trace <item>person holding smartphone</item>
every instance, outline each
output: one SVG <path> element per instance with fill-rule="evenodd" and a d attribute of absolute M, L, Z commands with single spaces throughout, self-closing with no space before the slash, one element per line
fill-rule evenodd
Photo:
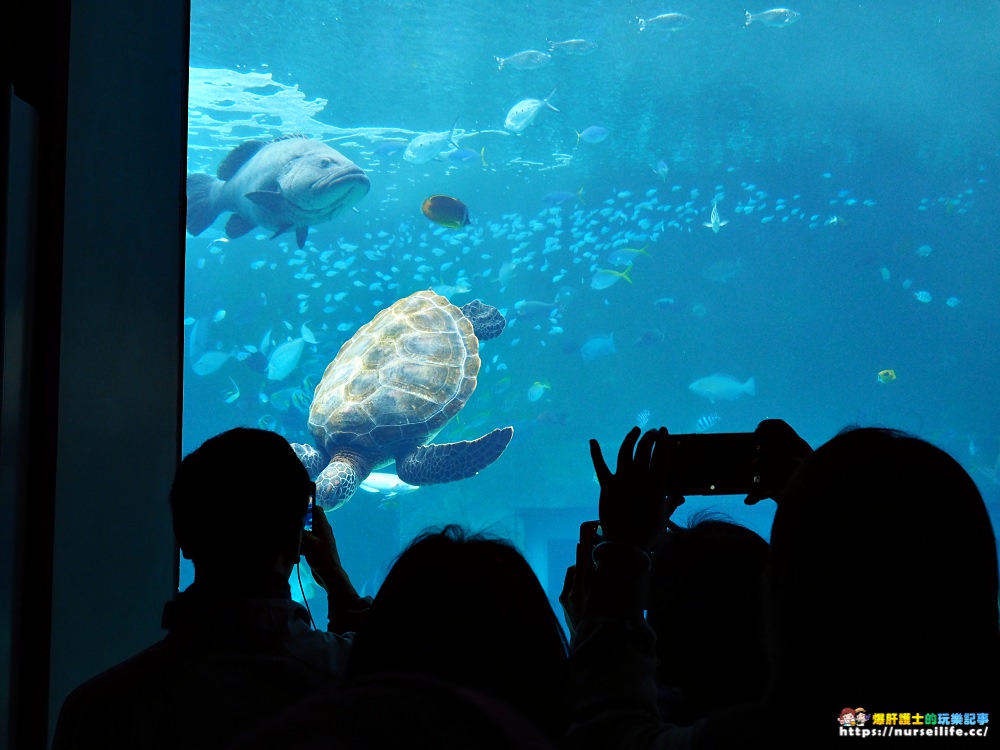
<path fill-rule="evenodd" d="M 665 722 L 658 711 L 655 675 L 657 664 L 656 635 L 645 619 L 653 546 L 668 528 L 670 515 L 685 501 L 680 490 L 705 494 L 718 486 L 730 491 L 739 486 L 749 504 L 778 494 L 787 479 L 811 449 L 786 423 L 767 419 L 754 433 L 719 441 L 719 445 L 737 446 L 738 456 L 716 453 L 685 459 L 683 474 L 675 462 L 706 441 L 687 441 L 685 436 L 670 436 L 664 427 L 643 433 L 636 426 L 626 436 L 619 449 L 615 473 L 608 468 L 597 440 L 590 440 L 591 454 L 601 491 L 599 506 L 601 539 L 592 549 L 592 565 L 568 575 L 561 600 L 578 624 L 570 647 L 577 700 L 565 747 L 575 750 L 612 747 L 631 748 L 687 749 L 711 746 L 703 736 L 705 722 L 683 727 Z M 742 483 L 730 484 L 734 467 L 741 467 Z"/>
<path fill-rule="evenodd" d="M 273 432 L 239 427 L 210 439 L 180 462 L 170 494 L 174 531 L 183 554 L 194 563 L 195 579 L 191 586 L 166 605 L 162 620 L 167 636 L 146 650 L 81 685 L 67 698 L 60 712 L 53 742 L 54 750 L 77 748 L 222 748 L 310 692 L 342 683 L 353 636 L 347 629 L 358 621 L 370 601 L 359 598 L 339 559 L 335 539 L 323 513 L 314 514 L 312 532 L 304 531 L 304 521 L 315 487 L 287 441 Z M 292 600 L 288 580 L 303 552 L 319 583 L 327 589 L 332 625 L 328 631 L 316 631 L 306 608 Z"/>

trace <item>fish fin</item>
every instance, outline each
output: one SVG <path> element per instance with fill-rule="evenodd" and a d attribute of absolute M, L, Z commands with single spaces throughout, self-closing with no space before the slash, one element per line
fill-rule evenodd
<path fill-rule="evenodd" d="M 251 231 L 256 225 L 238 214 L 233 213 L 227 222 L 225 229 L 227 237 L 232 238 L 237 238 L 243 236 Z"/>
<path fill-rule="evenodd" d="M 747 10 L 745 10 L 745 17 L 744 28 L 748 27 L 752 21 L 752 14 Z"/>
<path fill-rule="evenodd" d="M 748 395 L 752 396 L 756 395 L 756 391 L 755 378 L 751 376 L 744 385 L 744 389 Z"/>
<path fill-rule="evenodd" d="M 210 175 L 202 173 L 188 175 L 186 184 L 187 192 L 187 231 L 193 236 L 197 236 L 206 229 L 214 222 L 218 215 L 213 198 L 213 189 L 218 181 Z"/>
<path fill-rule="evenodd" d="M 267 141 L 255 140 L 251 140 L 243 143 L 233 149 L 227 156 L 220 165 L 217 171 L 217 175 L 220 180 L 226 181 L 232 178 L 241 167 L 245 164 L 262 148 L 267 145 Z"/>
<path fill-rule="evenodd" d="M 308 226 L 298 226 L 295 231 L 297 244 L 300 249 L 304 248 L 308 234 L 309 228 Z"/>
<path fill-rule="evenodd" d="M 287 201 L 280 192 L 259 190 L 244 194 L 246 198 L 255 204 L 271 211 L 282 211 L 286 209 L 287 205 Z"/>
<path fill-rule="evenodd" d="M 634 266 L 630 264 L 622 273 L 621 271 L 621 277 L 626 281 L 631 284 L 633 283 L 632 279 L 628 275 Z"/>
<path fill-rule="evenodd" d="M 498 64 L 498 68 L 497 69 L 498 71 L 502 71 L 504 65 L 504 61 L 501 57 L 497 57 L 495 56 L 494 58 Z"/>

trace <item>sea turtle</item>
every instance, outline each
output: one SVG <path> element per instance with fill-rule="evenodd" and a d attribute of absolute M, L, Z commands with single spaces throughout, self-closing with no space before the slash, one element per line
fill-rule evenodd
<path fill-rule="evenodd" d="M 428 444 L 450 419 L 462 409 L 475 388 L 480 367 L 479 341 L 497 337 L 507 324 L 501 312 L 477 299 L 459 308 L 432 291 L 421 291 L 402 299 L 377 314 L 345 343 L 326 369 L 311 402 L 308 426 L 318 445 L 291 444 L 317 484 L 316 502 L 327 511 L 344 505 L 369 473 L 394 461 L 399 479 L 414 485 L 441 483 L 471 477 L 500 457 L 513 436 L 513 427 L 504 427 L 472 441 L 432 445 Z"/>

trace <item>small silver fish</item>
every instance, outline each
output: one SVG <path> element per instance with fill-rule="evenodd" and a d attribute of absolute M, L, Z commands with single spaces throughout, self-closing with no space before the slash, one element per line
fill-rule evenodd
<path fill-rule="evenodd" d="M 545 52 L 534 50 L 526 50 L 517 53 L 506 58 L 498 57 L 494 58 L 498 64 L 498 72 L 507 66 L 520 70 L 527 70 L 536 69 L 544 66 L 551 62 L 551 55 Z"/>
<path fill-rule="evenodd" d="M 549 101 L 556 91 L 555 87 L 550 94 L 543 100 L 533 99 L 526 99 L 519 102 L 510 109 L 505 119 L 504 128 L 518 134 L 526 129 L 534 120 L 542 109 L 546 107 L 555 112 L 560 112 Z"/>
<path fill-rule="evenodd" d="M 721 221 L 717 206 L 717 202 L 713 201 L 710 218 L 710 222 L 706 223 L 703 223 L 703 226 L 711 229 L 713 233 L 717 234 L 720 230 L 721 227 L 727 225 L 729 221 Z"/>
<path fill-rule="evenodd" d="M 636 18 L 640 31 L 652 28 L 674 32 L 684 28 L 694 20 L 690 17 L 681 13 L 664 13 L 649 19 Z"/>
<path fill-rule="evenodd" d="M 434 132 L 421 134 L 412 139 L 407 145 L 404 151 L 403 157 L 405 161 L 416 164 L 424 164 L 438 157 L 440 153 L 450 146 L 459 147 L 454 140 L 455 124 L 449 132 Z"/>
<path fill-rule="evenodd" d="M 629 283 L 633 283 L 629 275 L 633 265 L 629 265 L 625 270 L 620 272 L 610 269 L 598 268 L 595 272 L 591 280 L 591 288 L 598 290 L 606 289 L 623 279 Z"/>
<path fill-rule="evenodd" d="M 799 12 L 785 8 L 775 8 L 751 15 L 750 11 L 745 11 L 745 20 L 744 27 L 749 26 L 753 21 L 769 27 L 778 28 L 783 28 L 796 22 L 801 16 Z"/>
<path fill-rule="evenodd" d="M 558 49 L 563 52 L 574 55 L 586 55 L 591 53 L 599 46 L 594 42 L 583 39 L 570 39 L 557 42 L 548 39 L 549 51 L 552 52 Z"/>

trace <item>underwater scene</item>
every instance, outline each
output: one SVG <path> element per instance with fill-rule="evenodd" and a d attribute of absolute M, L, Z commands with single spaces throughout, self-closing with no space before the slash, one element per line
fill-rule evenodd
<path fill-rule="evenodd" d="M 954 4 L 808 1 L 786 8 L 722 1 L 378 2 L 194 0 L 191 5 L 183 453 L 232 426 L 260 426 L 317 449 L 321 469 L 329 456 L 307 425 L 325 369 L 360 328 L 391 307 L 337 362 L 341 405 L 316 404 L 326 423 L 342 427 L 359 401 L 408 409 L 439 445 L 488 437 L 474 460 L 452 455 L 432 465 L 414 437 L 400 434 L 378 449 L 407 455 L 400 465 L 379 466 L 329 518 L 346 568 L 361 594 L 374 594 L 394 557 L 419 531 L 452 522 L 511 538 L 528 558 L 555 605 L 583 521 L 597 517 L 598 489 L 586 441 L 598 438 L 610 463 L 630 426 L 665 426 L 673 433 L 749 432 L 764 418 L 783 418 L 815 448 L 849 424 L 880 425 L 910 431 L 950 451 L 972 474 L 1000 525 L 1000 316 L 996 299 L 1000 290 L 1000 4 L 983 0 Z M 710 507 L 768 536 L 774 503 L 745 506 L 740 496 L 689 497 L 674 520 Z M 421 383 L 421 396 L 386 394 L 361 364 L 387 373 Z M 507 321 L 501 331 L 468 326 L 474 299 L 496 308 Z M 393 308 L 398 301 L 428 289 L 448 300 L 429 322 L 417 322 L 429 294 Z M 390 356 L 380 346 L 416 324 L 420 346 Z M 322 591 L 303 573 L 303 590 L 317 618 L 323 614 Z M 465 368 L 462 383 L 445 383 L 452 367 Z M 184 560 L 181 588 L 192 580 Z"/>

